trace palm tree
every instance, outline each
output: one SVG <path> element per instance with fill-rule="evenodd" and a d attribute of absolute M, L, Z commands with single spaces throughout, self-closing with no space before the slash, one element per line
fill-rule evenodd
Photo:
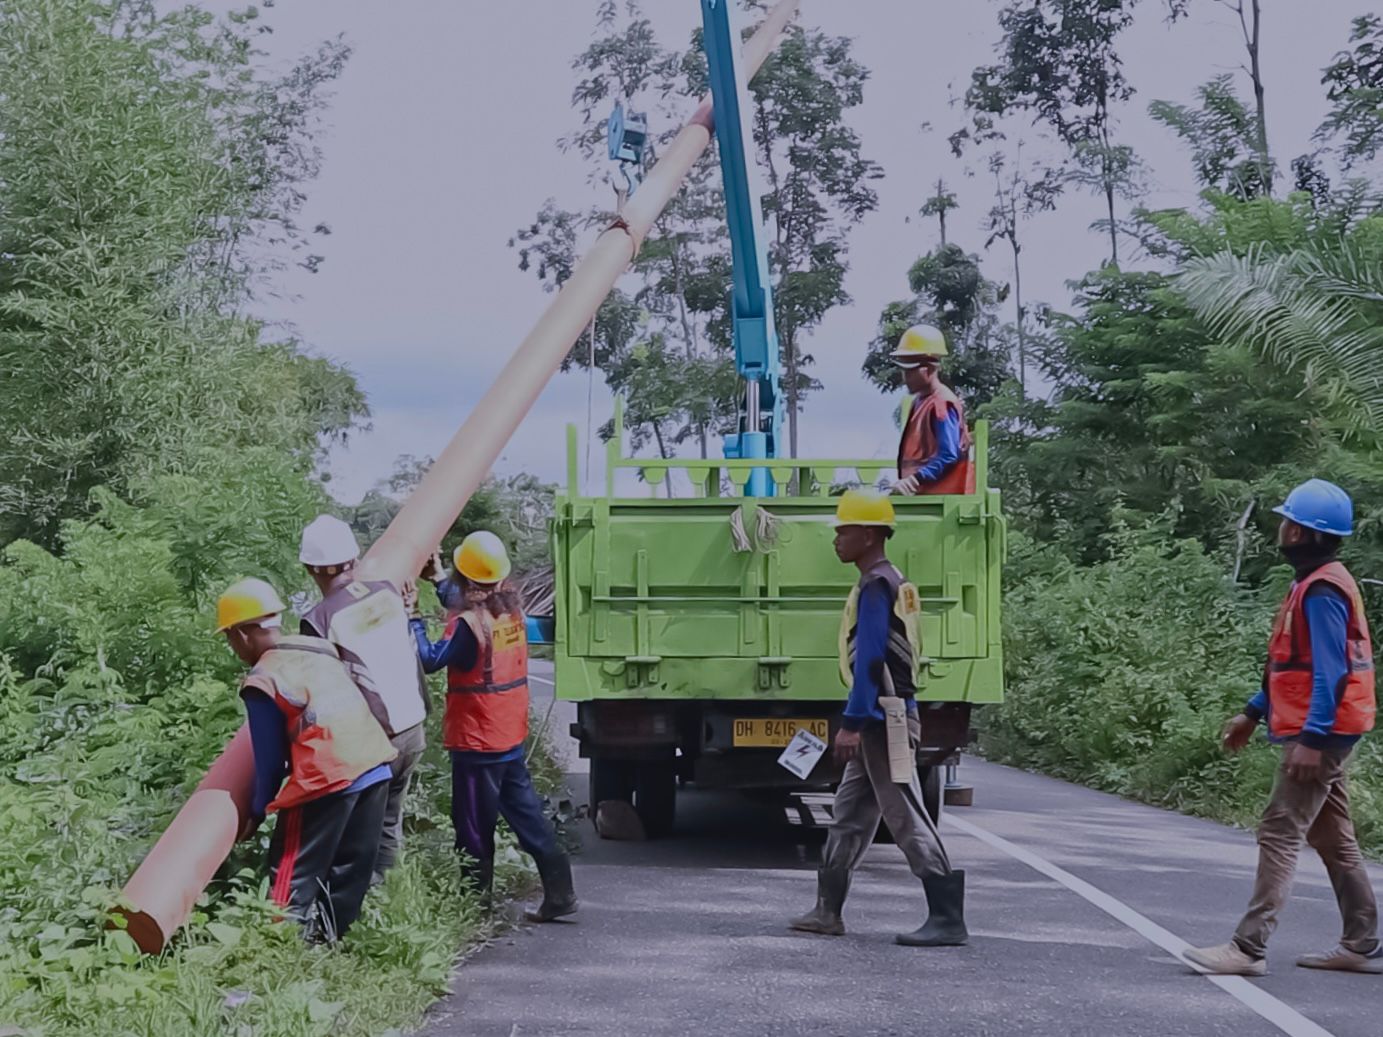
<path fill-rule="evenodd" d="M 1350 434 L 1367 436 L 1383 433 L 1383 249 L 1346 238 L 1327 244 L 1316 243 L 1283 254 L 1258 244 L 1241 256 L 1226 252 L 1187 261 L 1175 284 L 1201 320 L 1224 341 L 1244 344 L 1272 363 L 1295 374 L 1343 421 Z"/>

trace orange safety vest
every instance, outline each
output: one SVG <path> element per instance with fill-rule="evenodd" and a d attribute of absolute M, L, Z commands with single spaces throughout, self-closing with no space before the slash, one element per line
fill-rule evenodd
<path fill-rule="evenodd" d="M 1374 663 L 1368 624 L 1358 586 L 1343 564 L 1331 561 L 1292 585 L 1278 612 L 1270 638 L 1264 685 L 1268 693 L 1270 733 L 1276 738 L 1288 738 L 1301 733 L 1310 709 L 1313 675 L 1310 641 L 1304 606 L 1305 595 L 1315 583 L 1325 583 L 1341 591 L 1348 599 L 1347 656 L 1350 665 L 1342 689 L 1337 689 L 1338 704 L 1333 734 L 1360 735 L 1373 729 L 1376 709 Z"/>
<path fill-rule="evenodd" d="M 937 390 L 925 397 L 909 397 L 903 401 L 902 415 L 903 429 L 900 441 L 897 465 L 900 478 L 905 479 L 913 475 L 937 452 L 938 446 L 932 422 L 944 417 L 948 409 L 954 409 L 960 424 L 960 458 L 935 481 L 920 483 L 918 495 L 969 494 L 976 491 L 975 471 L 970 457 L 972 439 L 966 424 L 963 404 L 953 391 L 944 385 L 938 385 Z"/>
<path fill-rule="evenodd" d="M 505 752 L 522 743 L 528 735 L 529 695 L 527 673 L 527 641 L 524 617 L 518 610 L 496 618 L 482 607 L 465 611 L 451 619 L 444 632 L 448 640 L 463 620 L 477 638 L 478 650 L 475 664 L 466 671 L 449 667 L 447 674 L 447 697 L 443 725 L 445 749 L 476 752 Z"/>
<path fill-rule="evenodd" d="M 287 809 L 341 790 L 372 769 L 395 758 L 397 753 L 371 709 L 361 688 L 355 683 L 331 643 L 315 637 L 284 636 L 276 647 L 265 653 L 242 681 L 242 686 L 266 693 L 286 717 L 290 743 L 289 776 L 267 809 L 271 811 Z"/>

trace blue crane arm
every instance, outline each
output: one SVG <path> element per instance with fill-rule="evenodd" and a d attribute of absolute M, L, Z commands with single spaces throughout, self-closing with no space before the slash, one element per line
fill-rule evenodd
<path fill-rule="evenodd" d="M 705 47 L 714 106 L 714 122 L 722 174 L 733 265 L 732 316 L 736 369 L 747 385 L 739 436 L 727 437 L 726 456 L 778 457 L 782 405 L 779 390 L 780 359 L 756 166 L 753 156 L 754 139 L 749 119 L 750 101 L 740 62 L 741 36 L 732 0 L 701 0 Z"/>

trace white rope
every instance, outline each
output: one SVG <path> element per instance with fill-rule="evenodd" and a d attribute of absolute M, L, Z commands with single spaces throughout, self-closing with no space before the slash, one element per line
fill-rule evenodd
<path fill-rule="evenodd" d="M 593 315 L 590 327 L 588 361 L 588 382 L 584 477 L 582 485 L 583 495 L 589 496 L 590 492 L 591 458 L 591 445 L 593 437 L 593 389 L 595 366 L 595 345 L 596 325 L 595 318 Z"/>

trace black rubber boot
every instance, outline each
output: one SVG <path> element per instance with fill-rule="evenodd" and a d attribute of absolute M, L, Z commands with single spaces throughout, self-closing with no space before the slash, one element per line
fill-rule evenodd
<path fill-rule="evenodd" d="M 578 901 L 575 893 L 569 857 L 562 851 L 558 850 L 551 853 L 534 856 L 542 882 L 544 896 L 539 908 L 524 912 L 528 921 L 540 923 L 548 922 L 574 914 L 577 910 Z"/>
<path fill-rule="evenodd" d="M 847 895 L 851 879 L 850 869 L 822 867 L 818 871 L 818 885 L 816 905 L 812 912 L 789 921 L 790 929 L 826 935 L 841 936 L 846 932 L 842 916 L 843 905 Z"/>
<path fill-rule="evenodd" d="M 958 946 L 968 943 L 968 933 L 964 919 L 964 871 L 953 871 L 947 875 L 924 878 L 923 885 L 929 911 L 926 923 L 914 932 L 896 935 L 896 943 L 907 946 Z"/>
<path fill-rule="evenodd" d="M 466 858 L 461 866 L 462 885 L 470 888 L 480 899 L 484 908 L 490 911 L 493 903 L 494 858 L 485 858 L 474 860 Z"/>

